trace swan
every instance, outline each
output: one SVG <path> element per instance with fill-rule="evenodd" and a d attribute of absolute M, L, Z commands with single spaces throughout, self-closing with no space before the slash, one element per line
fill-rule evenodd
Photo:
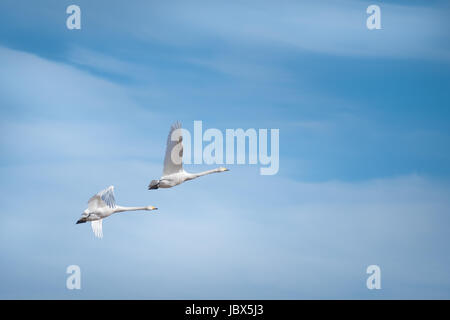
<path fill-rule="evenodd" d="M 91 222 L 91 226 L 95 236 L 99 238 L 103 238 L 102 225 L 102 220 L 107 217 L 115 213 L 121 212 L 143 210 L 151 211 L 153 210 L 157 210 L 157 208 L 153 206 L 137 207 L 125 207 L 116 205 L 114 195 L 114 186 L 110 186 L 90 198 L 88 202 L 88 208 L 83 212 L 81 218 L 75 224 L 85 223 L 89 221 Z"/>
<path fill-rule="evenodd" d="M 190 180 L 206 175 L 214 173 L 229 171 L 229 169 L 221 167 L 197 173 L 189 173 L 184 170 L 182 166 L 183 146 L 182 141 L 181 122 L 177 122 L 172 125 L 167 139 L 163 173 L 159 180 L 152 180 L 148 187 L 149 190 L 161 188 L 171 188 L 184 182 Z"/>

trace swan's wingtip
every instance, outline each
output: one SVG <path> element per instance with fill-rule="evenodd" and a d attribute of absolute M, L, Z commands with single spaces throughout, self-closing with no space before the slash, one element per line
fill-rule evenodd
<path fill-rule="evenodd" d="M 182 125 L 181 121 L 178 120 L 176 121 L 173 123 L 172 122 L 171 129 L 173 130 L 178 129 L 182 127 Z"/>

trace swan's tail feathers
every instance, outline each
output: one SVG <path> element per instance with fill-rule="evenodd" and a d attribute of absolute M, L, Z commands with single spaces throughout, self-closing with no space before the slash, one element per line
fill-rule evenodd
<path fill-rule="evenodd" d="M 160 188 L 159 187 L 160 180 L 152 180 L 148 187 L 148 190 L 156 189 Z"/>

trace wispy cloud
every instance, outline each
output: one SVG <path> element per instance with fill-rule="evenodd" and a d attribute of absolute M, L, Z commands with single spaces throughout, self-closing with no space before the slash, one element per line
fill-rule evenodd
<path fill-rule="evenodd" d="M 312 52 L 343 56 L 384 57 L 402 57 L 449 60 L 450 48 L 444 43 L 447 36 L 446 28 L 448 24 L 445 12 L 449 11 L 448 6 L 443 6 L 441 10 L 424 6 L 399 5 L 383 3 L 381 7 L 382 13 L 382 30 L 370 31 L 366 29 L 366 8 L 372 3 L 359 1 L 333 2 L 309 2 L 287 1 L 276 3 L 258 1 L 241 3 L 222 2 L 213 4 L 202 1 L 180 2 L 175 5 L 164 5 L 158 6 L 157 12 L 171 18 L 165 21 L 161 29 L 143 29 L 143 33 L 147 33 L 161 41 L 181 45 L 191 45 L 199 41 L 213 42 L 224 41 L 226 45 L 237 46 L 248 50 L 250 46 L 265 48 Z M 175 34 L 175 25 L 179 26 Z"/>
<path fill-rule="evenodd" d="M 29 54 L 0 47 L 0 63 L 4 72 L 0 75 L 0 91 L 2 95 L 3 117 L 1 124 L 3 149 L 15 149 L 21 157 L 29 153 L 28 160 L 52 157 L 99 157 L 142 156 L 146 153 L 145 149 L 123 144 L 124 148 L 118 150 L 117 145 L 126 140 L 137 127 L 144 128 L 160 116 L 140 106 L 133 96 L 133 90 L 79 70 L 66 64 L 51 61 Z"/>
<path fill-rule="evenodd" d="M 129 298 L 369 298 L 373 295 L 365 287 L 365 268 L 371 264 L 380 264 L 383 274 L 383 290 L 378 296 L 385 298 L 445 298 L 450 291 L 448 279 L 448 256 L 441 253 L 448 251 L 446 211 L 450 204 L 448 199 L 449 185 L 417 175 L 352 183 L 335 182 L 317 183 L 300 183 L 274 176 L 270 182 L 246 169 L 237 167 L 232 176 L 206 178 L 172 190 L 150 193 L 144 187 L 145 176 L 155 174 L 161 167 L 138 161 L 110 162 L 102 165 L 93 163 L 73 163 L 50 165 L 36 164 L 2 169 L 1 175 L 14 183 L 8 185 L 3 181 L 0 185 L 6 201 L 2 205 L 2 245 L 12 241 L 20 246 L 20 250 L 12 250 L 6 245 L 1 246 L 3 257 L 9 261 L 2 274 L 1 297 L 30 297 L 26 290 L 18 291 L 12 280 L 39 276 L 35 281 L 47 298 L 70 297 L 69 292 L 55 292 L 52 288 L 62 279 L 58 275 L 66 264 L 78 263 L 82 268 L 84 289 L 80 297 Z M 161 208 L 156 215 L 136 214 L 114 216 L 104 222 L 105 240 L 96 243 L 89 229 L 74 225 L 74 220 L 84 208 L 84 202 L 102 182 L 111 181 L 117 184 L 116 197 L 119 203 L 156 204 Z M 29 182 L 22 191 L 31 195 L 30 200 L 17 205 L 21 195 L 15 191 L 24 183 Z M 20 265 L 34 265 L 35 274 L 21 273 Z M 180 209 L 180 202 L 173 199 L 190 199 L 189 204 Z M 43 185 L 45 189 L 33 190 L 31 185 Z M 119 258 L 122 262 L 111 265 L 110 260 Z M 122 273 L 130 274 L 126 279 L 116 276 Z M 44 234 L 59 239 L 52 242 Z M 14 234 L 5 230 L 21 230 Z M 433 263 L 433 275 L 428 272 Z M 91 171 L 96 177 L 88 177 Z"/>
<path fill-rule="evenodd" d="M 143 73 L 149 78 L 148 70 L 143 70 L 144 67 L 128 62 L 123 59 L 119 59 L 109 55 L 84 48 L 77 47 L 73 47 L 67 50 L 67 55 L 66 59 L 77 66 L 84 67 L 99 72 L 110 74 L 120 75 L 129 78 L 141 77 Z"/>
<path fill-rule="evenodd" d="M 77 34 L 64 29 L 63 4 L 20 7 L 13 2 L 1 2 L 9 10 L 0 23 L 12 23 L 16 28 L 0 28 L 0 42 L 17 50 L 0 47 L 0 92 L 1 133 L 0 190 L 1 194 L 0 253 L 2 262 L 0 297 L 37 298 L 448 298 L 450 294 L 448 243 L 449 237 L 448 130 L 448 97 L 446 68 L 448 28 L 442 18 L 448 7 L 381 4 L 383 30 L 372 32 L 365 28 L 367 2 L 217 2 L 195 1 L 170 3 L 138 1 L 126 5 L 81 0 L 84 28 Z M 209 176 L 169 190 L 147 191 L 147 183 L 161 174 L 165 140 L 170 123 L 180 118 L 189 129 L 193 120 L 203 120 L 206 128 L 280 128 L 281 167 L 278 176 L 259 176 L 257 166 L 233 166 L 228 174 Z M 134 213 L 114 216 L 104 221 L 104 241 L 95 241 L 89 227 L 74 224 L 92 194 L 114 183 L 118 203 L 125 205 L 157 205 L 160 209 L 157 214 Z M 65 267 L 75 263 L 82 267 L 83 291 L 76 293 L 64 290 Z M 370 264 L 381 265 L 383 289 L 375 294 L 365 289 L 365 268 Z M 27 41 L 39 33 L 39 42 Z M 193 164 L 186 169 L 201 170 Z"/>

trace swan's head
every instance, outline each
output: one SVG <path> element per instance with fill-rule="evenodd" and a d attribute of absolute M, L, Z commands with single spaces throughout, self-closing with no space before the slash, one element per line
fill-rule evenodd
<path fill-rule="evenodd" d="M 148 211 L 157 210 L 158 210 L 158 208 L 153 206 L 148 206 L 147 209 Z"/>
<path fill-rule="evenodd" d="M 222 167 L 221 167 L 217 169 L 219 170 L 217 171 L 222 172 L 229 171 L 229 169 Z"/>
<path fill-rule="evenodd" d="M 84 210 L 82 214 L 80 219 L 75 223 L 77 224 L 83 223 L 87 222 L 87 218 L 89 215 L 87 208 L 86 210 Z"/>

